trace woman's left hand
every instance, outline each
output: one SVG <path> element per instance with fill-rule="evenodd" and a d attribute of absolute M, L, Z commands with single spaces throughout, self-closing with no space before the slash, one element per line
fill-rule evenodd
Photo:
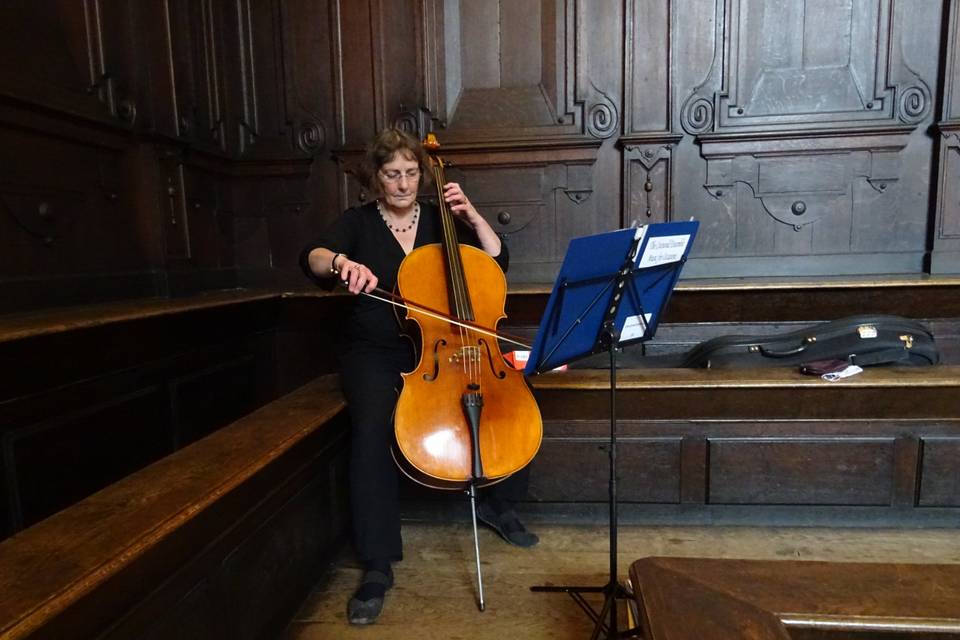
<path fill-rule="evenodd" d="M 484 219 L 480 215 L 462 190 L 459 184 L 451 182 L 444 185 L 443 190 L 444 200 L 447 202 L 449 210 L 456 216 L 463 220 L 472 227 L 476 228 L 478 223 Z"/>

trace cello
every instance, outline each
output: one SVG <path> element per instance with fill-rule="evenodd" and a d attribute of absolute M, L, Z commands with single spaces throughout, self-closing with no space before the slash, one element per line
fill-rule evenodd
<path fill-rule="evenodd" d="M 438 153 L 436 138 L 431 133 L 423 145 L 431 157 L 433 178 L 436 188 L 444 241 L 415 249 L 402 261 L 397 278 L 398 296 L 441 312 L 424 314 L 414 304 L 407 307 L 406 319 L 419 326 L 420 344 L 418 363 L 413 371 L 403 374 L 403 386 L 394 412 L 395 459 L 403 472 L 416 482 L 435 489 L 466 490 L 470 493 L 476 542 L 476 489 L 503 480 L 532 462 L 542 440 L 542 421 L 538 406 L 522 373 L 505 362 L 497 341 L 488 331 L 475 331 L 472 326 L 494 328 L 503 318 L 507 286 L 504 274 L 493 258 L 480 249 L 458 243 L 454 219 L 443 197 L 444 162 Z M 483 611 L 482 581 L 479 605 Z M 477 567 L 479 580 L 479 550 L 477 546 Z"/>

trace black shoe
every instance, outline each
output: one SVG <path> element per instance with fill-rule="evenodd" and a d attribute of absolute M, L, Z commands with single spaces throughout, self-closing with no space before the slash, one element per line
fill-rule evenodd
<path fill-rule="evenodd" d="M 377 570 L 365 570 L 361 584 L 354 596 L 348 601 L 347 615 L 349 622 L 356 625 L 363 625 L 375 623 L 383 608 L 385 592 L 393 586 L 393 573 L 391 569 L 387 569 L 387 573 Z"/>
<path fill-rule="evenodd" d="M 481 501 L 477 510 L 477 516 L 480 521 L 494 530 L 507 542 L 518 547 L 527 548 L 534 546 L 539 542 L 538 536 L 528 531 L 520 521 L 515 511 L 510 509 L 497 513 L 488 503 Z"/>

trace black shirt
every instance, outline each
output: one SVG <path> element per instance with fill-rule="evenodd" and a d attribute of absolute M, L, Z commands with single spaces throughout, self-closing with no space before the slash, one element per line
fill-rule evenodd
<path fill-rule="evenodd" d="M 313 249 L 324 247 L 336 253 L 343 253 L 351 259 L 368 267 L 379 279 L 378 287 L 388 291 L 394 290 L 400 265 L 405 256 L 403 249 L 380 215 L 375 201 L 362 206 L 348 209 L 324 231 L 318 239 L 305 247 L 300 257 L 301 267 L 312 280 L 329 291 L 336 283 L 333 277 L 318 278 L 310 269 L 307 257 Z M 364 296 L 356 296 L 341 328 L 344 341 L 340 346 L 343 351 L 353 347 L 368 347 L 407 348 L 409 343 L 401 334 L 392 305 Z M 430 203 L 420 202 L 421 212 L 413 248 L 443 241 L 438 209 Z M 475 233 L 462 221 L 455 219 L 459 243 L 481 248 Z M 504 272 L 508 269 L 509 257 L 506 244 L 501 241 L 501 253 L 494 258 Z"/>

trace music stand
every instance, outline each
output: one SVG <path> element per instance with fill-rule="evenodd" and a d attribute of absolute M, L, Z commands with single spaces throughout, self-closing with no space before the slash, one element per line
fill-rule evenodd
<path fill-rule="evenodd" d="M 678 279 L 700 223 L 692 221 L 660 223 L 578 238 L 571 241 L 547 305 L 525 369 L 525 375 L 539 374 L 564 364 L 605 351 L 609 354 L 610 386 L 609 508 L 610 514 L 610 576 L 606 586 L 533 586 L 532 592 L 567 592 L 596 624 L 590 640 L 596 640 L 604 630 L 608 639 L 635 636 L 639 629 L 618 632 L 616 599 L 629 596 L 617 580 L 616 389 L 616 352 L 618 348 L 649 340 L 654 336 L 661 314 Z M 604 607 L 597 613 L 583 597 L 582 593 L 605 593 Z"/>

